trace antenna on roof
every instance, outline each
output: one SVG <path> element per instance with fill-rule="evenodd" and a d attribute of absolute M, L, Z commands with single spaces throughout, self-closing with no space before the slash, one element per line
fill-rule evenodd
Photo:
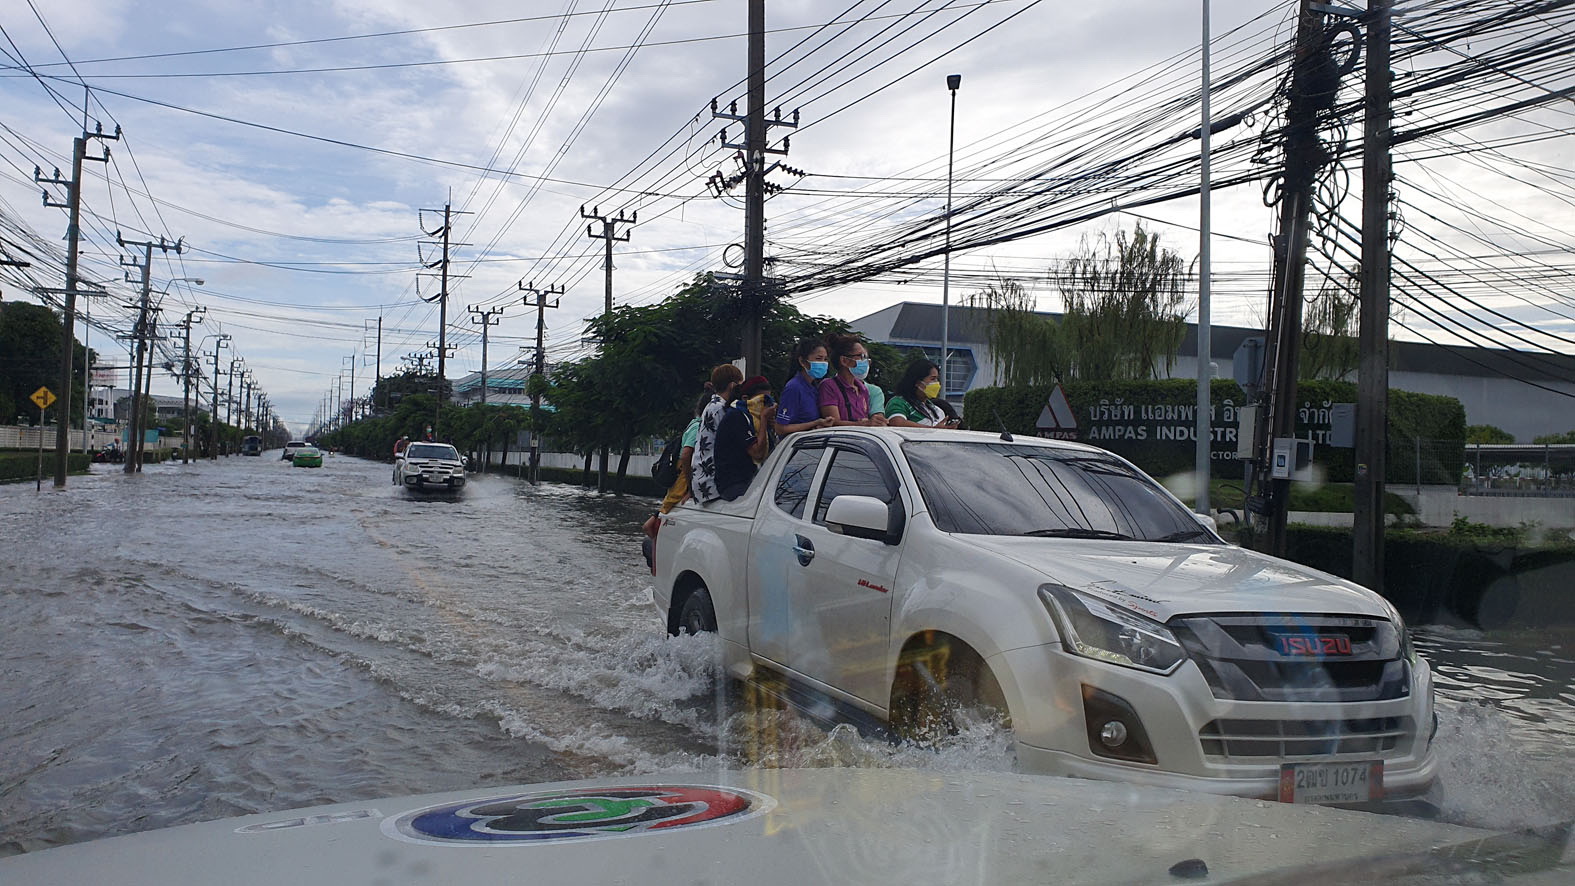
<path fill-rule="evenodd" d="M 1013 437 L 1007 430 L 1004 422 L 999 415 L 998 410 L 992 407 L 992 414 L 996 420 L 1001 432 L 1000 439 L 1005 442 L 1013 442 Z"/>

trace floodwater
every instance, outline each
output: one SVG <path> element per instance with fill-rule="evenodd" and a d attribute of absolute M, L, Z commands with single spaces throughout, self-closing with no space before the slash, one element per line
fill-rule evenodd
<path fill-rule="evenodd" d="M 905 766 L 957 771 L 1011 768 L 1007 740 L 999 731 L 966 732 L 937 747 L 904 746 L 757 709 L 747 689 L 718 677 L 711 638 L 668 638 L 650 605 L 651 582 L 638 553 L 639 527 L 650 502 L 481 477 L 457 500 L 414 500 L 390 485 L 387 465 L 330 455 L 321 469 L 294 468 L 274 454 L 202 464 L 150 466 L 138 477 L 104 465 L 58 492 L 35 493 L 30 483 L 0 489 L 0 855 L 225 816 L 394 795 L 606 775 L 746 766 Z M 1438 673 L 1447 819 L 1499 829 L 1556 820 L 1575 807 L 1575 780 L 1566 766 L 1575 743 L 1575 626 L 1484 633 L 1421 628 L 1418 642 Z"/>

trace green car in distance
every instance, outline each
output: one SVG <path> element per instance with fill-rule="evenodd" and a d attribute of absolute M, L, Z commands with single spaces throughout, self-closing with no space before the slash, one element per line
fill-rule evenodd
<path fill-rule="evenodd" d="M 311 445 L 305 445 L 295 450 L 292 461 L 295 467 L 321 467 L 323 463 L 323 455 L 321 450 Z"/>

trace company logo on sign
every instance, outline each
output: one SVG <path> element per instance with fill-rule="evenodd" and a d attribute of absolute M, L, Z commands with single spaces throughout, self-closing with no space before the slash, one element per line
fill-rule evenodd
<path fill-rule="evenodd" d="M 389 836 L 415 842 L 457 845 L 537 844 L 630 836 L 653 831 L 668 831 L 738 822 L 765 813 L 776 805 L 771 797 L 734 788 L 688 785 L 660 785 L 610 788 L 584 788 L 469 800 L 412 811 L 384 821 L 383 829 Z"/>
<path fill-rule="evenodd" d="M 1078 440 L 1078 427 L 1073 410 L 1060 384 L 1056 384 L 1053 388 L 1035 425 L 1039 436 L 1055 439 Z"/>

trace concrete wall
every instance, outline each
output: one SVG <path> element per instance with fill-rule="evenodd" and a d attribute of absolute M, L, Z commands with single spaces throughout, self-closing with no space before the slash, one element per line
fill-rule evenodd
<path fill-rule="evenodd" d="M 1411 503 L 1422 523 L 1429 526 L 1447 526 L 1458 516 L 1480 523 L 1494 526 L 1515 527 L 1527 522 L 1548 529 L 1575 528 L 1575 497 L 1555 497 L 1508 495 L 1461 495 L 1453 486 L 1423 486 L 1419 496 L 1414 487 L 1398 487 L 1390 485 L 1389 489 Z"/>
<path fill-rule="evenodd" d="M 0 449 L 34 449 L 38 448 L 40 433 L 43 437 L 43 447 L 48 451 L 52 451 L 55 445 L 57 432 L 55 426 L 42 427 L 0 426 Z M 88 450 L 94 450 L 109 445 L 111 440 L 121 439 L 119 433 L 94 429 L 88 433 Z M 73 451 L 79 452 L 84 451 L 84 438 L 82 429 L 71 429 L 68 441 Z M 175 437 L 173 443 L 165 443 L 164 445 L 179 445 L 179 438 Z"/>
<path fill-rule="evenodd" d="M 545 467 L 569 469 L 582 469 L 584 465 L 584 457 L 574 453 L 544 452 L 541 456 L 541 465 Z M 631 476 L 638 475 L 649 476 L 652 468 L 659 455 L 630 455 L 627 473 Z M 528 450 L 510 450 L 506 464 L 510 466 L 519 466 L 528 460 Z M 620 456 L 617 452 L 609 454 L 609 472 L 616 472 Z M 492 465 L 497 466 L 505 465 L 500 452 L 494 451 Z M 594 456 L 591 463 L 593 471 L 597 469 L 599 462 Z"/>

